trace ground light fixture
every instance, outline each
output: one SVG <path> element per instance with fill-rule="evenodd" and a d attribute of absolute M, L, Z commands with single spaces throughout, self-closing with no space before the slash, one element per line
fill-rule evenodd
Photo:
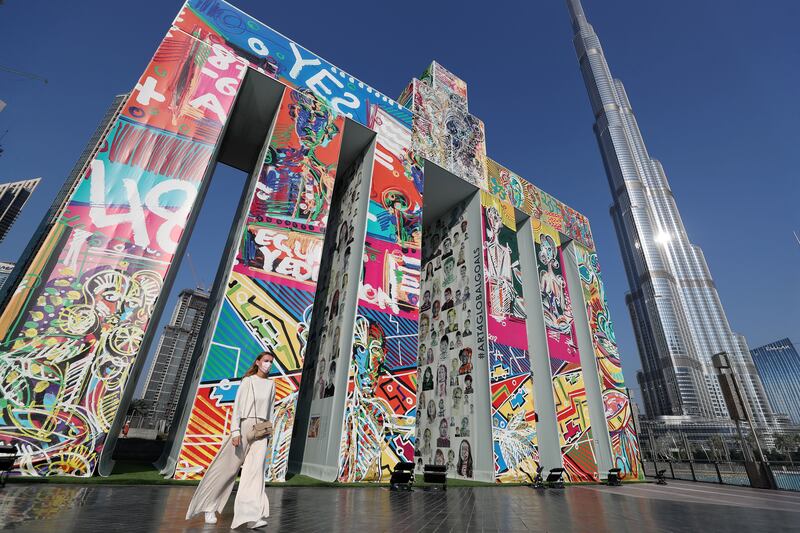
<path fill-rule="evenodd" d="M 550 470 L 548 475 L 545 481 L 546 486 L 552 488 L 564 488 L 564 479 L 563 481 L 564 468 L 554 468 Z"/>
<path fill-rule="evenodd" d="M 392 472 L 390 479 L 390 490 L 395 491 L 412 491 L 414 464 L 415 463 L 402 461 L 396 464 Z"/>
<path fill-rule="evenodd" d="M 443 465 L 425 464 L 423 472 L 423 479 L 426 484 L 430 485 L 433 490 L 446 490 L 446 473 L 447 467 Z"/>
<path fill-rule="evenodd" d="M 609 470 L 607 477 L 607 486 L 622 486 L 620 474 L 621 470 L 620 468 L 613 468 Z"/>

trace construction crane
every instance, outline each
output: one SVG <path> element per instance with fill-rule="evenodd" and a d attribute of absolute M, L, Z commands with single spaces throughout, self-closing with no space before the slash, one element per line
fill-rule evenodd
<path fill-rule="evenodd" d="M 0 65 L 0 71 L 5 72 L 25 78 L 41 81 L 46 84 L 49 83 L 47 79 L 36 74 L 2 65 Z"/>
<path fill-rule="evenodd" d="M 193 261 L 190 253 L 187 250 L 186 257 L 189 263 L 195 282 L 197 288 L 207 292 L 210 288 L 207 288 L 203 279 L 199 277 Z"/>

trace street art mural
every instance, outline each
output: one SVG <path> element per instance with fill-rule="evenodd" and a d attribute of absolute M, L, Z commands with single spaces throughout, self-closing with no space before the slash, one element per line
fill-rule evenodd
<path fill-rule="evenodd" d="M 464 214 L 465 203 L 456 206 L 446 215 L 424 230 L 423 251 L 423 294 L 420 311 L 417 359 L 421 383 L 418 388 L 416 467 L 421 474 L 424 464 L 446 465 L 448 477 L 473 479 L 475 440 L 474 423 L 475 405 L 474 368 L 480 364 L 486 364 L 485 360 L 477 360 L 477 337 L 475 323 L 482 318 L 473 314 L 473 297 L 470 291 L 472 263 L 467 259 L 470 231 L 478 233 L 478 228 L 471 228 Z M 479 393 L 488 393 L 478 386 Z"/>
<path fill-rule="evenodd" d="M 337 114 L 348 117 L 364 125 L 370 123 L 370 114 L 377 108 L 399 122 L 406 130 L 410 130 L 412 115 L 408 109 L 349 74 L 327 62 L 271 28 L 222 0 L 189 0 L 184 5 L 173 24 L 176 29 L 189 34 L 200 34 L 202 38 L 222 45 L 254 69 L 280 81 L 289 87 L 311 91 Z"/>
<path fill-rule="evenodd" d="M 386 480 L 397 461 L 445 463 L 451 477 L 472 478 L 478 445 L 473 421 L 476 398 L 490 398 L 495 480 L 520 481 L 538 465 L 539 430 L 532 394 L 534 385 L 554 388 L 563 461 L 571 481 L 597 480 L 592 431 L 609 430 L 615 463 L 629 476 L 638 478 L 638 449 L 587 218 L 487 157 L 484 124 L 468 111 L 467 84 L 435 62 L 394 100 L 221 0 L 187 0 L 81 178 L 62 206 L 58 221 L 43 240 L 0 316 L 0 441 L 17 443 L 22 453 L 15 474 L 91 476 L 110 457 L 109 432 L 119 426 L 148 342 L 187 239 L 245 74 L 269 76 L 286 87 L 249 203 L 236 221 L 241 235 L 223 260 L 232 266 L 213 301 L 219 313 L 205 340 L 197 391 L 193 391 L 173 451 L 176 479 L 197 479 L 205 470 L 228 432 L 230 411 L 241 376 L 257 353 L 267 348 L 276 352 L 276 432 L 268 452 L 268 480 L 285 478 L 297 397 L 312 328 L 322 324 L 309 365 L 315 401 L 342 401 L 342 428 L 310 415 L 309 437 L 332 430 L 338 453 L 337 479 L 348 482 Z M 591 425 L 577 350 L 568 289 L 561 273 L 563 240 L 574 240 L 601 384 L 607 423 Z M 525 319 L 531 313 L 521 283 L 514 208 L 530 217 L 534 231 L 549 354 L 529 353 Z M 465 218 L 459 205 L 422 233 L 424 165 L 436 164 L 481 190 L 481 228 L 475 209 Z M 376 134 L 369 168 L 357 166 L 334 187 L 347 117 Z M 532 381 L 530 358 L 548 356 L 553 375 Z M 349 278 L 352 326 L 338 332 Z M 349 222 L 357 214 L 366 217 L 366 236 L 356 236 Z M 484 242 L 464 251 L 465 233 Z M 324 257 L 325 239 L 335 239 L 332 257 Z M 313 312 L 319 283 L 324 308 Z M 332 361 L 342 378 L 333 387 Z M 480 383 L 473 378 L 477 366 L 486 373 Z"/>
<path fill-rule="evenodd" d="M 340 210 L 337 214 L 336 229 L 332 260 L 318 289 L 325 294 L 325 306 L 323 310 L 323 320 L 317 322 L 318 329 L 315 333 L 318 340 L 318 358 L 315 363 L 314 391 L 311 410 L 315 413 L 319 411 L 319 401 L 335 396 L 336 373 L 347 367 L 347 357 L 341 358 L 341 347 L 343 336 L 342 330 L 348 330 L 345 320 L 345 302 L 348 298 L 350 265 L 359 259 L 353 256 L 356 238 L 355 219 L 361 203 L 360 190 L 363 180 L 368 179 L 370 168 L 364 168 L 364 162 L 362 158 L 352 168 L 342 180 L 340 185 L 343 189 L 342 195 L 337 191 L 336 196 L 340 198 L 339 202 Z"/>
<path fill-rule="evenodd" d="M 626 479 L 643 479 L 644 475 L 640 467 L 640 449 L 634 425 L 632 409 L 628 398 L 619 355 L 604 289 L 600 279 L 600 266 L 596 254 L 579 245 L 574 245 L 574 249 L 590 328 L 600 384 L 607 427 L 611 441 L 612 460 L 615 468 L 619 468 Z"/>
<path fill-rule="evenodd" d="M 0 318 L 0 441 L 17 443 L 22 456 L 17 467 L 19 474 L 40 476 L 57 475 L 91 476 L 95 471 L 109 431 L 118 413 L 120 404 L 162 288 L 203 181 L 244 71 L 242 63 L 224 48 L 183 33 L 173 33 L 163 41 L 83 177 L 62 208 L 59 219 L 45 239 Z"/>
<path fill-rule="evenodd" d="M 377 134 L 367 216 L 367 230 L 349 368 L 339 460 L 339 480 L 343 482 L 386 480 L 398 461 L 413 461 L 417 381 L 417 341 L 421 251 L 422 165 L 411 149 L 410 131 L 380 107 L 374 106 L 370 109 L 371 127 Z"/>
<path fill-rule="evenodd" d="M 487 328 L 489 343 L 490 388 L 492 403 L 492 427 L 496 481 L 525 482 L 536 470 L 539 464 L 536 436 L 536 417 L 533 394 L 533 386 L 527 336 L 525 307 L 514 214 L 511 204 L 498 202 L 495 197 L 482 193 L 481 198 L 483 248 L 487 299 Z"/>
<path fill-rule="evenodd" d="M 535 221 L 534 226 L 535 247 L 538 266 L 538 273 L 551 370 L 552 381 L 562 458 L 567 478 L 571 481 L 597 481 L 598 475 L 587 398 L 575 333 L 574 317 L 569 290 L 563 272 L 564 258 L 559 232 Z"/>
<path fill-rule="evenodd" d="M 284 93 L 271 138 L 246 217 L 246 223 L 234 263 L 225 286 L 225 297 L 194 400 L 175 472 L 176 479 L 197 479 L 201 477 L 229 433 L 230 419 L 238 384 L 255 356 L 262 351 L 270 350 L 277 354 L 270 375 L 276 380 L 275 416 L 267 469 L 267 480 L 281 481 L 285 478 L 297 396 L 308 337 L 331 197 L 333 192 L 343 124 L 330 108 L 310 94 L 287 89 Z"/>
<path fill-rule="evenodd" d="M 446 90 L 438 90 L 427 81 L 414 80 L 413 109 L 415 113 L 413 135 L 414 143 L 420 155 L 482 189 L 486 189 L 486 152 L 484 128 L 482 121 L 468 113 L 465 100 L 459 94 Z"/>

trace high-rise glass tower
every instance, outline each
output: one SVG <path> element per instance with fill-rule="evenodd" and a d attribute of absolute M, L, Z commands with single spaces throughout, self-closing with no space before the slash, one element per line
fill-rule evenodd
<path fill-rule="evenodd" d="M 771 406 L 774 412 L 787 415 L 791 423 L 795 425 L 800 425 L 800 356 L 790 339 L 785 338 L 751 350 L 751 354 L 763 383 Z"/>
<path fill-rule="evenodd" d="M 144 386 L 144 398 L 148 404 L 147 412 L 138 419 L 132 421 L 132 426 L 159 430 L 162 434 L 167 432 L 174 416 L 191 363 L 194 350 L 206 312 L 209 300 L 209 294 L 201 289 L 194 290 L 184 289 L 180 293 L 169 324 L 165 327 Z"/>
<path fill-rule="evenodd" d="M 567 0 L 574 32 L 574 44 L 595 119 L 594 129 L 600 148 L 613 198 L 611 213 L 621 249 L 630 288 L 626 300 L 632 319 L 643 368 L 638 377 L 648 416 L 679 415 L 710 418 L 727 416 L 727 410 L 711 364 L 712 354 L 726 351 L 734 363 L 748 404 L 757 424 L 766 425 L 771 422 L 771 411 L 744 338 L 732 332 L 702 251 L 689 240 L 668 181 L 661 164 L 649 155 L 622 82 L 612 76 L 597 35 L 589 23 L 579 0 Z"/>
<path fill-rule="evenodd" d="M 8 183 L 0 184 L 0 243 L 4 239 L 19 215 L 22 209 L 40 182 L 40 178 L 26 180 Z"/>

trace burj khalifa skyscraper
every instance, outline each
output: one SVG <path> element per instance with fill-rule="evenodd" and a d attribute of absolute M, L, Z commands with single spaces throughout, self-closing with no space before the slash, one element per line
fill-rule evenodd
<path fill-rule="evenodd" d="M 690 241 L 661 163 L 649 155 L 623 84 L 612 76 L 597 34 L 589 23 L 579 0 L 567 0 L 574 32 L 574 44 L 594 116 L 594 128 L 604 163 L 613 200 L 611 212 L 623 257 L 630 289 L 626 300 L 632 319 L 643 368 L 638 377 L 648 416 L 679 415 L 701 418 L 727 418 L 728 414 L 711 362 L 712 354 L 727 352 L 736 370 L 754 420 L 761 427 L 771 426 L 773 416 L 744 338 L 732 332 L 702 250 Z"/>

